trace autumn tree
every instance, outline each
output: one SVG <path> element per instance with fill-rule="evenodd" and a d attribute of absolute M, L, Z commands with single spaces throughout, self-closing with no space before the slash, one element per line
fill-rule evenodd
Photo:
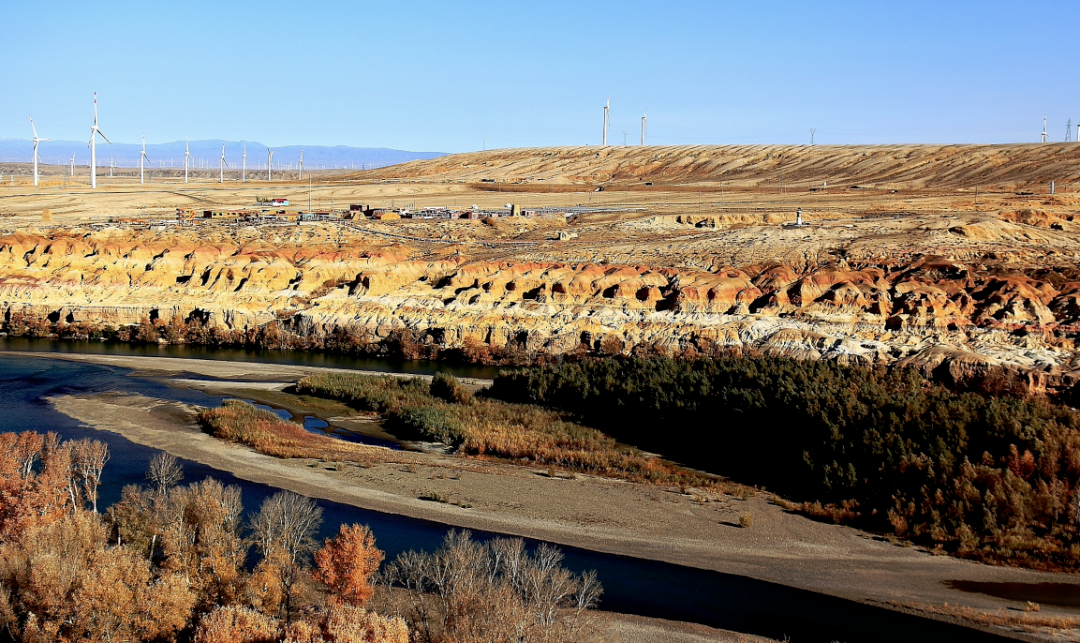
<path fill-rule="evenodd" d="M 354 605 L 339 603 L 333 603 L 316 618 L 306 619 L 290 624 L 286 629 L 284 643 L 408 643 L 410 634 L 403 618 L 382 616 Z"/>
<path fill-rule="evenodd" d="M 331 588 L 337 598 L 351 605 L 363 606 L 375 592 L 370 583 L 371 578 L 378 570 L 384 558 L 384 553 L 376 547 L 374 535 L 365 525 L 341 525 L 338 535 L 331 539 L 326 539 L 324 546 L 314 554 L 315 567 L 314 578 Z"/>
<path fill-rule="evenodd" d="M 240 606 L 231 605 L 218 608 L 203 618 L 199 624 L 194 637 L 194 643 L 275 643 L 280 639 L 278 624 L 275 619 L 252 609 Z"/>
<path fill-rule="evenodd" d="M 187 625 L 195 598 L 184 575 L 157 574 L 146 559 L 125 546 L 107 546 L 105 526 L 96 514 L 80 509 L 73 514 L 30 529 L 19 538 L 0 545 L 0 583 L 7 592 L 0 611 L 0 618 L 17 639 L 30 642 L 64 640 L 110 640 L 147 641 L 170 637 Z"/>
<path fill-rule="evenodd" d="M 240 487 L 225 486 L 216 480 L 209 478 L 185 487 L 177 487 L 169 491 L 165 505 L 161 539 L 164 569 L 187 575 L 199 596 L 198 610 L 202 611 L 233 602 L 240 593 L 248 547 L 241 534 L 241 515 L 243 510 Z"/>

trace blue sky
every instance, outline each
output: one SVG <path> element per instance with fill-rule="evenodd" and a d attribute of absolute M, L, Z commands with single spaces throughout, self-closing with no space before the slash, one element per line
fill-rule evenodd
<path fill-rule="evenodd" d="M 252 140 L 271 145 L 341 145 L 455 152 L 491 147 L 599 144 L 604 100 L 612 96 L 610 143 L 637 142 L 640 115 L 648 107 L 651 144 L 805 143 L 814 127 L 818 144 L 875 143 L 1036 142 L 1046 113 L 1051 140 L 1063 140 L 1067 118 L 1080 123 L 1080 81 L 1074 68 L 1080 53 L 1076 2 L 733 2 L 650 1 L 576 2 L 267 1 L 251 2 L 7 2 L 0 12 L 0 138 L 30 138 L 27 114 L 32 113 L 41 135 L 57 139 L 87 139 L 92 117 L 92 92 L 99 92 L 102 130 L 114 141 L 159 143 L 184 139 Z"/>

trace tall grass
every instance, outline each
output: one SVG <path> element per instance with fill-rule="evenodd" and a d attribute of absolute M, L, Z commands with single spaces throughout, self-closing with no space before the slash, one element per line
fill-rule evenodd
<path fill-rule="evenodd" d="M 221 407 L 202 411 L 197 419 L 207 432 L 222 440 L 248 445 L 263 454 L 281 458 L 312 458 L 337 461 L 351 461 L 361 463 L 373 463 L 376 450 L 372 447 L 342 441 L 310 433 L 298 424 L 284 420 L 272 413 L 239 400 L 225 400 Z"/>
<path fill-rule="evenodd" d="M 336 399 L 362 410 L 376 411 L 387 419 L 387 428 L 400 436 L 439 441 L 457 449 L 458 454 L 487 459 L 496 459 L 550 466 L 607 476 L 669 484 L 708 484 L 709 480 L 619 443 L 602 432 L 568 421 L 563 413 L 537 406 L 511 403 L 463 394 L 459 384 L 450 377 L 440 374 L 431 384 L 421 379 L 339 373 L 327 373 L 306 377 L 296 384 L 298 393 Z"/>

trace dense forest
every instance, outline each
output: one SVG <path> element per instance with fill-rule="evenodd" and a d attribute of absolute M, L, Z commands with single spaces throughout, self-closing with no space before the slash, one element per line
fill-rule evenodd
<path fill-rule="evenodd" d="M 539 404 L 561 410 L 619 440 L 739 482 L 758 484 L 800 504 L 800 509 L 973 557 L 1039 567 L 1077 569 L 1080 561 L 1080 413 L 1044 399 L 983 392 L 957 392 L 929 382 L 914 372 L 846 366 L 820 361 L 739 357 L 727 359 L 676 360 L 664 358 L 599 359 L 503 371 L 489 392 L 492 396 L 512 402 Z"/>
<path fill-rule="evenodd" d="M 176 459 L 161 452 L 151 460 L 146 485 L 124 487 L 121 500 L 100 514 L 96 499 L 110 452 L 104 443 L 88 440 L 62 442 L 55 434 L 0 433 L 0 639 L 35 643 L 70 642 L 319 643 L 442 643 L 469 641 L 557 643 L 592 639 L 587 611 L 594 607 L 602 591 L 593 573 L 578 576 L 564 569 L 558 549 L 544 545 L 530 552 L 520 539 L 495 539 L 479 544 L 466 532 L 451 532 L 436 552 L 406 552 L 386 564 L 372 532 L 362 525 L 342 525 L 334 537 L 317 542 L 323 512 L 312 500 L 284 491 L 265 499 L 259 511 L 244 518 L 241 491 L 208 478 L 182 487 L 183 472 Z"/>

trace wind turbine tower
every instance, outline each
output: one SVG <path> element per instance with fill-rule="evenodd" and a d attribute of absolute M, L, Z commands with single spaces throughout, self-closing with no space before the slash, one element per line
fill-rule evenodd
<path fill-rule="evenodd" d="M 74 152 L 73 154 L 70 161 L 71 165 L 71 174 L 72 178 L 74 176 L 74 172 L 75 158 L 76 156 Z"/>
<path fill-rule="evenodd" d="M 145 134 L 143 134 L 143 140 L 142 149 L 139 161 L 140 165 L 140 183 L 143 184 L 144 182 L 144 162 L 150 162 L 145 149 Z"/>
<path fill-rule="evenodd" d="M 90 140 L 88 146 L 91 150 L 91 188 L 96 190 L 96 136 L 100 134 L 107 143 L 112 144 L 100 130 L 98 126 L 97 101 L 96 92 L 94 94 L 94 122 L 92 127 Z M 74 154 L 72 163 L 74 164 Z"/>
<path fill-rule="evenodd" d="M 194 159 L 190 153 L 189 144 L 187 137 L 185 140 L 185 155 L 184 159 L 185 179 L 185 184 L 189 181 L 188 177 L 189 159 Z"/>
<path fill-rule="evenodd" d="M 52 139 L 43 139 L 38 137 L 34 123 L 31 116 L 29 116 L 33 132 L 33 183 L 34 186 L 38 186 L 39 180 L 38 161 L 39 163 L 38 148 L 39 142 L 45 141 L 49 141 Z"/>
<path fill-rule="evenodd" d="M 246 156 L 247 158 L 246 149 L 246 144 L 244 144 L 242 162 L 242 182 L 246 182 Z"/>
<path fill-rule="evenodd" d="M 1047 129 L 1046 122 L 1047 124 L 1047 119 L 1044 114 L 1044 125 L 1041 136 L 1041 142 L 1046 144 L 1048 138 Z"/>
<path fill-rule="evenodd" d="M 219 160 L 219 183 L 223 183 L 223 171 L 225 166 L 228 166 L 225 156 L 225 142 L 223 142 L 221 156 Z"/>
<path fill-rule="evenodd" d="M 607 147 L 607 138 L 609 126 L 609 118 L 610 98 L 609 96 L 603 112 L 604 117 L 603 126 L 603 132 L 602 145 Z"/>
<path fill-rule="evenodd" d="M 272 180 L 272 161 L 274 150 L 268 148 L 268 182 Z"/>
<path fill-rule="evenodd" d="M 646 109 L 642 118 L 641 119 L 641 146 L 645 146 L 646 142 L 647 126 L 647 109 Z"/>
<path fill-rule="evenodd" d="M 299 180 L 302 180 L 303 176 L 303 166 L 304 168 L 303 161 L 303 149 L 301 149 L 299 161 Z"/>

